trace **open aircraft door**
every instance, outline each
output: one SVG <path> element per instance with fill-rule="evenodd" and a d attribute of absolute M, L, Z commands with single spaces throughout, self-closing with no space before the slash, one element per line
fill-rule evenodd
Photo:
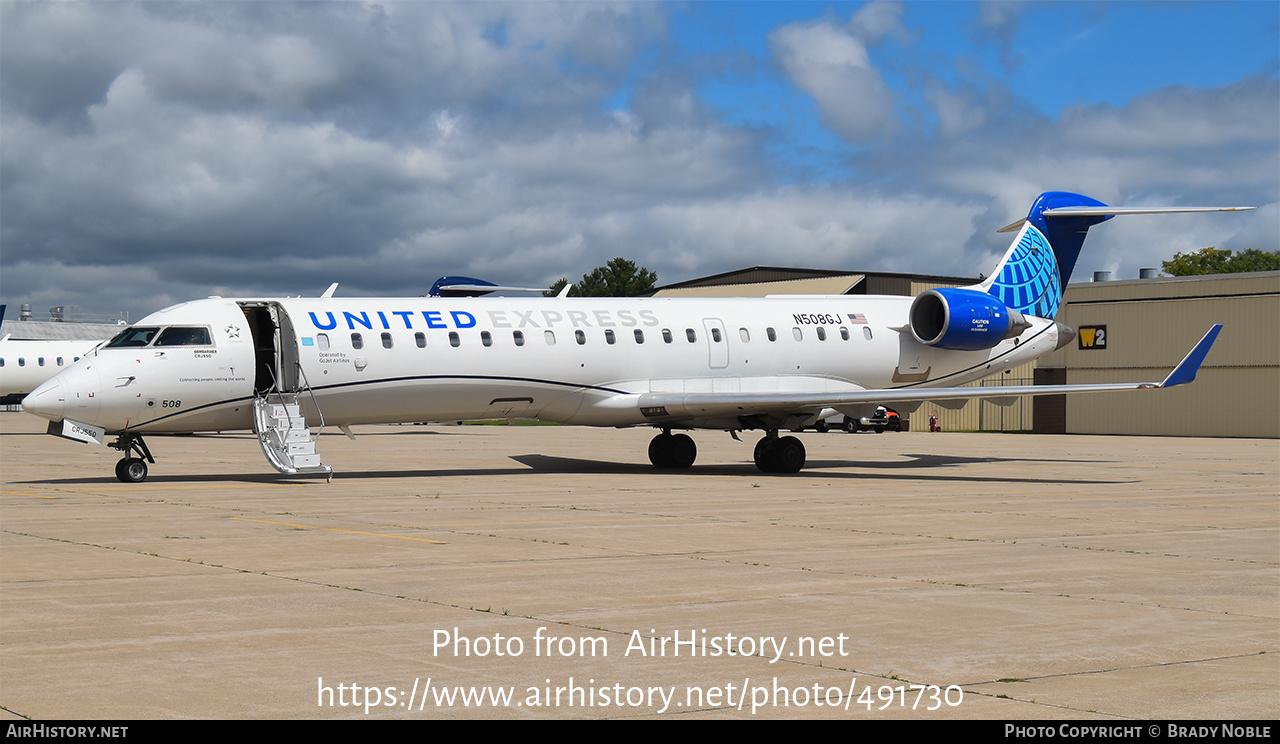
<path fill-rule="evenodd" d="M 332 474 L 331 468 L 321 463 L 307 420 L 301 411 L 300 395 L 308 394 L 319 425 L 323 429 L 323 418 L 301 367 L 296 335 L 289 315 L 279 303 L 270 301 L 240 303 L 250 327 L 255 349 L 254 427 L 264 453 L 273 467 L 281 473 L 318 472 Z"/>

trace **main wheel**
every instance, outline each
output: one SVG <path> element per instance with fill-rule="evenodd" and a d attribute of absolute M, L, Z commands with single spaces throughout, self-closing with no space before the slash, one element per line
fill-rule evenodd
<path fill-rule="evenodd" d="M 806 452 L 803 444 L 798 438 L 789 436 L 780 439 L 774 444 L 771 458 L 775 466 L 774 472 L 787 473 L 796 473 L 802 469 L 806 460 Z"/>
<path fill-rule="evenodd" d="M 760 439 L 755 446 L 753 455 L 756 466 L 762 472 L 774 472 L 774 468 L 772 464 L 772 457 L 773 447 L 776 440 L 767 436 Z"/>
<path fill-rule="evenodd" d="M 857 433 L 859 429 L 858 423 L 852 418 L 846 418 L 844 424 L 844 430 L 849 433 Z"/>
<path fill-rule="evenodd" d="M 649 444 L 648 453 L 652 464 L 658 468 L 666 468 L 670 467 L 673 436 L 667 433 L 660 433 L 653 438 Z"/>
<path fill-rule="evenodd" d="M 686 469 L 692 466 L 696 459 L 697 451 L 696 444 L 692 438 L 684 434 L 670 435 L 670 443 L 668 449 L 668 458 L 666 467 L 678 469 Z"/>
<path fill-rule="evenodd" d="M 145 460 L 138 458 L 131 458 L 127 457 L 122 459 L 116 464 L 115 471 L 118 480 L 127 483 L 139 483 L 144 482 L 148 474 L 148 468 Z"/>

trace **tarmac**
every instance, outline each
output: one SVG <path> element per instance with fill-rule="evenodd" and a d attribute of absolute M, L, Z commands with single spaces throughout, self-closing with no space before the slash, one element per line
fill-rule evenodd
<path fill-rule="evenodd" d="M 113 477 L 116 451 L 46 436 L 43 421 L 23 413 L 0 413 L 0 716 L 31 719 L 350 718 L 1086 719 L 1117 724 L 1136 719 L 1276 719 L 1280 710 L 1280 442 L 1269 440 L 950 433 L 804 434 L 810 463 L 796 475 L 762 475 L 750 461 L 757 435 L 696 432 L 699 460 L 688 472 L 658 472 L 646 460 L 650 431 L 554 426 L 357 426 L 355 441 L 326 429 L 319 452 L 337 471 L 333 480 L 279 476 L 269 468 L 251 433 L 147 439 L 157 460 L 146 483 L 126 485 Z"/>

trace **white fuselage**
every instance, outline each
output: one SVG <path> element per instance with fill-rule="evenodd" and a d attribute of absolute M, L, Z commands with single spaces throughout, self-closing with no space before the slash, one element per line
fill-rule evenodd
<path fill-rule="evenodd" d="M 1059 339 L 1053 321 L 1036 318 L 1021 335 L 983 351 L 949 351 L 922 345 L 904 330 L 912 298 L 867 296 L 790 296 L 763 298 L 376 298 L 206 299 L 173 306 L 142 319 L 133 328 L 208 329 L 208 343 L 159 345 L 163 334 L 146 345 L 102 348 L 73 365 L 27 399 L 40 415 L 94 424 L 112 432 L 182 432 L 252 428 L 252 398 L 276 384 L 302 392 L 303 409 L 311 424 L 337 425 L 520 417 L 599 426 L 657 425 L 678 428 L 746 428 L 731 416 L 704 417 L 669 415 L 658 421 L 641 409 L 640 396 L 649 393 L 804 394 L 959 385 L 1024 363 L 1054 349 Z"/>

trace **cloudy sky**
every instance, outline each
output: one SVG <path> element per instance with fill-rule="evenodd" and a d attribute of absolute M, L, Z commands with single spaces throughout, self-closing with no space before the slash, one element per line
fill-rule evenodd
<path fill-rule="evenodd" d="M 1274 2 L 718 3 L 382 2 L 5 2 L 0 5 L 0 302 L 75 305 L 90 313 L 141 315 L 175 302 L 208 295 L 317 294 L 338 280 L 340 295 L 420 295 L 442 274 L 466 274 L 506 284 L 544 286 L 624 255 L 658 272 L 660 284 L 755 265 L 976 275 L 989 270 L 1008 242 L 994 230 L 1021 217 L 1042 190 L 1072 190 L 1124 205 L 1258 205 L 1252 214 L 1120 218 L 1092 231 L 1074 279 L 1105 268 L 1126 279 L 1178 252 L 1206 247 L 1278 249 L 1280 234 L 1280 5 Z"/>

